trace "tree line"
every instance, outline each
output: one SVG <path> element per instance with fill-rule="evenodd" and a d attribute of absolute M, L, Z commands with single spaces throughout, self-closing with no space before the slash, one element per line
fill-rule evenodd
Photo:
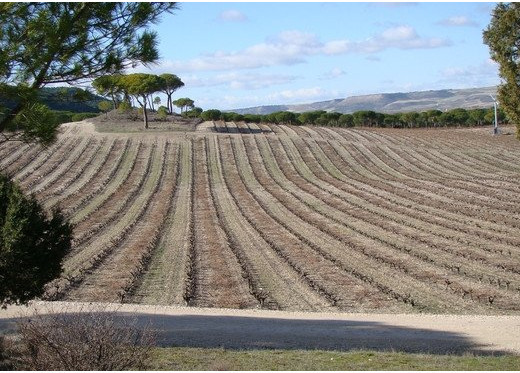
<path fill-rule="evenodd" d="M 172 114 L 174 105 L 180 108 L 181 114 L 188 112 L 189 109 L 194 109 L 194 101 L 188 98 L 181 98 L 173 100 L 173 93 L 184 85 L 181 79 L 175 74 L 167 73 L 159 75 L 140 73 L 135 73 L 131 74 L 121 74 L 103 75 L 93 80 L 92 85 L 100 95 L 107 97 L 111 102 L 104 102 L 100 103 L 100 109 L 105 112 L 115 108 L 131 109 L 134 105 L 134 100 L 139 106 L 143 114 L 144 129 L 148 129 L 148 110 L 156 111 L 155 106 L 161 103 L 160 98 L 153 95 L 160 92 L 165 94 L 167 98 L 166 106 L 163 106 L 157 109 L 158 113 L 162 115 Z"/>
<path fill-rule="evenodd" d="M 201 113 L 201 118 L 205 120 L 241 121 L 255 123 L 267 123 L 301 125 L 311 125 L 341 127 L 361 127 L 412 128 L 435 127 L 468 126 L 466 127 L 489 125 L 494 123 L 494 109 L 469 109 L 458 108 L 446 111 L 436 110 L 431 110 L 419 112 L 409 112 L 389 114 L 367 110 L 357 111 L 351 114 L 344 114 L 336 112 L 314 111 L 299 113 L 281 111 L 268 114 L 241 114 L 233 112 L 223 112 L 214 108 Z M 499 123 L 508 123 L 507 118 L 503 111 L 498 109 Z"/>

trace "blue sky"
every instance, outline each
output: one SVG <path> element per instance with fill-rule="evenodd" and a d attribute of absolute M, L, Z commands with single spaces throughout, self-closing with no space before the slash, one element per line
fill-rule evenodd
<path fill-rule="evenodd" d="M 139 67 L 135 71 L 158 73 L 170 72 L 179 76 L 187 85 L 176 93 L 176 97 L 190 97 L 202 108 L 232 109 L 262 105 L 305 103 L 365 94 L 452 88 L 465 88 L 491 86 L 499 83 L 497 65 L 489 59 L 488 47 L 482 43 L 482 31 L 489 23 L 495 3 L 472 2 L 456 3 L 306 3 L 295 2 L 281 3 L 252 3 L 248 2 L 212 3 L 189 2 L 180 4 L 180 9 L 172 15 L 164 16 L 159 24 L 152 27 L 159 33 L 160 63 L 149 68 Z"/>

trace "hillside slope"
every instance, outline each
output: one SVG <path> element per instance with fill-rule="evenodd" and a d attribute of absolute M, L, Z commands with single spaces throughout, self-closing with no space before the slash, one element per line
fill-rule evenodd
<path fill-rule="evenodd" d="M 513 136 L 491 136 L 490 128 L 427 130 L 357 129 L 300 127 L 217 122 L 204 124 L 195 132 L 97 133 L 92 125 L 68 124 L 58 142 L 45 151 L 26 144 L 6 143 L 0 147 L 0 166 L 13 175 L 26 191 L 33 192 L 48 210 L 58 205 L 75 225 L 73 248 L 65 260 L 63 277 L 48 287 L 48 299 L 239 308 L 339 312 L 520 314 L 520 146 Z"/>
<path fill-rule="evenodd" d="M 493 102 L 489 94 L 496 96 L 496 87 L 484 87 L 486 88 L 463 89 L 451 89 L 401 93 L 386 93 L 348 97 L 344 99 L 337 99 L 306 104 L 292 105 L 279 105 L 263 106 L 230 110 L 242 114 L 267 114 L 278 111 L 291 111 L 299 113 L 308 111 L 321 110 L 338 112 L 343 113 L 350 113 L 362 110 L 372 110 L 377 112 L 388 113 L 422 111 L 435 109 L 440 110 L 448 110 L 458 108 L 472 109 L 477 108 L 488 108 L 493 106 Z"/>

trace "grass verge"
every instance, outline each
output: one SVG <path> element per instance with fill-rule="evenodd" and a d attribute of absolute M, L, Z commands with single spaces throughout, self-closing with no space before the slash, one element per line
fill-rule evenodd
<path fill-rule="evenodd" d="M 399 370 L 464 371 L 474 370 L 483 371 L 517 371 L 520 366 L 520 356 L 509 355 L 497 356 L 485 356 L 469 354 L 460 356 L 456 355 L 413 354 L 398 352 L 351 351 L 345 352 L 314 350 L 245 350 L 241 351 L 233 350 L 177 347 L 175 348 L 157 348 L 152 351 L 149 370 L 262 370 L 298 370 L 329 371 L 344 370 Z"/>

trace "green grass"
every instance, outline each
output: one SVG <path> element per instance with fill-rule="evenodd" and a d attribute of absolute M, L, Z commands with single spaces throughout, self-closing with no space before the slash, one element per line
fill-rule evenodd
<path fill-rule="evenodd" d="M 220 349 L 186 348 L 156 348 L 153 353 L 150 370 L 311 370 L 315 371 L 336 370 L 438 370 L 446 371 L 487 370 L 515 371 L 520 369 L 520 356 L 507 355 L 503 356 L 483 356 L 470 354 L 461 356 L 453 355 L 410 354 L 399 352 L 384 352 L 362 351 L 340 352 L 316 350 L 245 350 L 241 351 Z"/>

